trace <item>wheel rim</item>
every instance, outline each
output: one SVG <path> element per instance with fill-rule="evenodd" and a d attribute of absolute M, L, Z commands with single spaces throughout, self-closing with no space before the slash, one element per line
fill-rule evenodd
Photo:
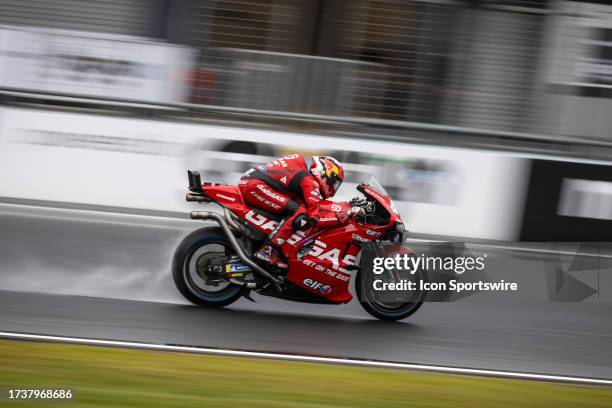
<path fill-rule="evenodd" d="M 210 277 L 208 271 L 205 270 L 206 264 L 208 262 L 216 257 L 225 256 L 232 254 L 231 250 L 226 243 L 218 242 L 209 242 L 200 246 L 189 254 L 185 261 L 183 268 L 184 279 L 190 291 L 201 298 L 220 301 L 234 295 L 241 288 L 228 282 L 221 282 L 216 285 L 207 283 L 207 279 Z"/>
<path fill-rule="evenodd" d="M 425 292 L 419 291 L 412 293 L 410 299 L 403 296 L 401 290 L 397 295 L 393 295 L 393 292 L 388 292 L 381 293 L 373 289 L 373 281 L 375 277 L 371 274 L 368 274 L 367 282 L 363 288 L 365 294 L 364 298 L 370 305 L 373 308 L 384 314 L 391 316 L 404 314 L 419 306 L 423 300 Z M 388 270 L 386 274 L 388 279 L 382 279 L 386 282 L 398 282 L 401 278 L 400 274 L 396 276 Z M 423 277 L 420 271 L 409 278 L 416 281 Z M 379 279 L 383 276 L 380 275 L 375 278 Z"/>

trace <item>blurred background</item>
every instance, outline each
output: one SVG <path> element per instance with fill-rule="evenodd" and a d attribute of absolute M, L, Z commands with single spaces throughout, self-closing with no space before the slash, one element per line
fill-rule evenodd
<path fill-rule="evenodd" d="M 173 102 L 362 119 L 382 119 L 409 122 L 609 140 L 607 113 L 612 20 L 607 2 L 582 2 L 558 0 L 443 0 L 427 1 L 361 0 L 353 1 L 329 0 L 120 0 L 88 1 L 64 0 L 51 4 L 41 0 L 1 0 L 0 23 L 6 24 L 3 45 L 3 85 L 7 87 L 165 103 Z M 164 94 L 150 95 L 146 87 L 138 94 L 104 92 L 102 86 L 78 89 L 73 82 L 66 90 L 50 79 L 36 85 L 12 71 L 20 64 L 32 64 L 34 59 L 65 81 L 168 81 Z"/>
<path fill-rule="evenodd" d="M 612 236 L 612 174 L 608 165 L 612 152 L 612 7 L 601 1 L 529 0 L 106 0 L 102 1 L 76 0 L 0 0 L 0 99 L 1 107 L 0 194 L 5 201 L 65 203 L 171 212 L 183 211 L 184 171 L 188 166 L 203 171 L 210 180 L 232 183 L 249 167 L 289 152 L 331 153 L 347 164 L 349 178 L 339 198 L 352 196 L 355 184 L 371 173 L 378 177 L 407 214 L 414 233 L 505 240 L 602 241 Z M 138 198 L 131 193 L 137 184 L 142 188 Z"/>
<path fill-rule="evenodd" d="M 430 364 L 612 378 L 610 302 L 612 283 L 610 247 L 601 242 L 612 242 L 612 5 L 607 1 L 511 0 L 0 0 L 0 311 L 0 330 L 5 331 L 318 355 L 341 356 Z M 174 287 L 169 267 L 178 242 L 203 224 L 187 218 L 197 204 L 185 202 L 187 168 L 201 171 L 203 180 L 235 184 L 245 170 L 285 154 L 332 154 L 344 163 L 347 176 L 337 199 L 354 197 L 356 184 L 374 175 L 391 194 L 413 240 L 470 241 L 489 256 L 490 268 L 509 280 L 526 279 L 523 287 L 535 305 L 522 298 L 504 303 L 500 296 L 472 296 L 454 304 L 426 304 L 407 324 L 381 325 L 369 320 L 356 302 L 341 307 L 241 300 L 227 310 L 189 308 Z M 473 390 L 458 388 L 464 396 Z"/>

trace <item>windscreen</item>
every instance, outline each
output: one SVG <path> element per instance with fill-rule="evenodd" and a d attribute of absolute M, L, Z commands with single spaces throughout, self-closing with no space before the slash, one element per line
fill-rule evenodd
<path fill-rule="evenodd" d="M 390 197 L 390 196 L 382 185 L 377 179 L 375 176 L 370 176 L 367 182 L 368 185 L 376 190 L 376 191 L 385 196 Z"/>

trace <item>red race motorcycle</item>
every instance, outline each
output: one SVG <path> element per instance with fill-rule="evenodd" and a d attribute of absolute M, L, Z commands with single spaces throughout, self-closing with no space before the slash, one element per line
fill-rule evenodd
<path fill-rule="evenodd" d="M 339 304 L 347 303 L 353 298 L 348 284 L 355 276 L 355 292 L 360 303 L 367 312 L 381 320 L 400 320 L 416 312 L 423 302 L 426 293 L 419 291 L 391 293 L 375 291 L 375 280 L 398 282 L 401 278 L 398 271 L 386 270 L 380 274 L 374 274 L 371 267 L 374 256 L 391 256 L 389 250 L 411 252 L 398 244 L 403 243 L 404 225 L 399 214 L 389 196 L 373 176 L 367 183 L 358 185 L 357 190 L 363 194 L 363 198 L 355 198 L 348 202 L 322 201 L 322 210 L 345 211 L 354 206 L 363 207 L 365 215 L 359 218 L 351 218 L 348 224 L 325 228 L 307 225 L 307 220 L 296 219 L 294 234 L 287 240 L 293 247 L 288 258 L 289 270 L 281 272 L 268 265 L 259 263 L 252 255 L 278 224 L 278 218 L 261 210 L 247 206 L 237 186 L 214 183 L 202 183 L 198 172 L 188 171 L 189 189 L 186 197 L 187 201 L 202 203 L 214 203 L 222 206 L 223 214 L 211 211 L 191 211 L 190 218 L 213 221 L 218 225 L 198 229 L 183 239 L 175 252 L 172 265 L 173 279 L 178 289 L 185 298 L 198 305 L 222 307 L 231 304 L 243 296 L 252 301 L 251 292 L 297 302 Z M 423 278 L 418 271 L 411 279 Z"/>

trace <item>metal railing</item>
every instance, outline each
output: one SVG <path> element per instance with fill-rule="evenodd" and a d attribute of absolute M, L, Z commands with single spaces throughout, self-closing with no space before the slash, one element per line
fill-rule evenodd
<path fill-rule="evenodd" d="M 247 50 L 221 48 L 206 50 L 202 59 L 203 63 L 193 73 L 191 103 L 250 109 L 325 115 L 330 116 L 364 116 L 375 117 L 378 111 L 376 101 L 380 97 L 387 79 L 386 65 L 382 64 L 369 63 L 350 60 Z M 365 115 L 359 114 L 359 106 L 363 104 L 369 105 L 373 108 Z"/>
<path fill-rule="evenodd" d="M 583 140 L 588 144 L 606 144 L 612 140 L 610 116 L 612 73 L 612 6 L 558 0 L 466 1 L 442 0 L 355 0 L 350 2 L 297 0 L 214 0 L 190 1 L 156 0 L 157 8 L 138 0 L 82 1 L 85 12 L 68 8 L 76 0 L 66 0 L 63 8 L 52 9 L 39 0 L 0 0 L 0 23 L 44 26 L 70 30 L 89 26 L 111 38 L 115 35 L 135 34 L 188 46 L 198 54 L 191 68 L 182 72 L 157 76 L 155 80 L 180 82 L 188 87 L 182 103 L 145 100 L 147 104 L 193 113 L 208 111 L 256 114 L 260 117 L 299 118 L 317 121 L 367 124 L 411 129 L 432 127 L 470 129 L 469 133 L 519 135 L 516 139 Z M 120 59 L 109 45 L 108 57 L 90 56 L 87 43 L 74 45 L 70 59 L 88 64 L 74 64 L 73 69 L 92 69 L 92 65 L 105 64 L 100 70 L 122 64 L 139 67 L 144 56 L 125 48 Z M 64 99 L 72 97 L 32 87 L 15 89 L 3 82 L 4 90 L 54 95 Z M 136 90 L 133 98 L 118 103 L 143 103 Z M 91 96 L 111 106 L 101 92 Z M 123 2 L 125 14 L 119 19 L 116 10 Z"/>

